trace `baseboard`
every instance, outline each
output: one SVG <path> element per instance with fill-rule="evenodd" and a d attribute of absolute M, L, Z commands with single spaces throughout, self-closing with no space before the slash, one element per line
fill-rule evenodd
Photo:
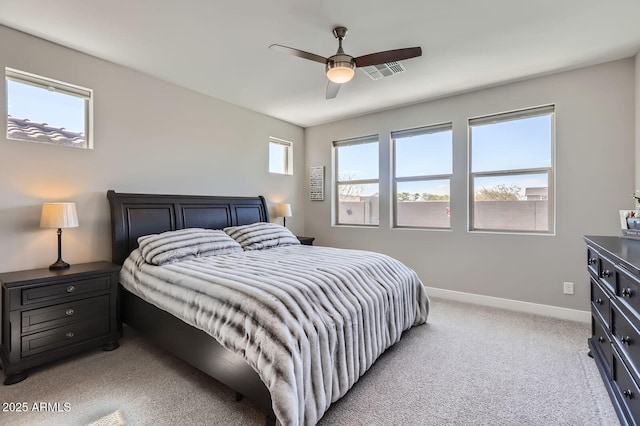
<path fill-rule="evenodd" d="M 567 320 L 589 323 L 591 322 L 591 312 L 553 306 L 494 297 L 443 289 L 437 288 L 427 287 L 427 291 L 430 296 L 493 307 L 557 318 Z"/>

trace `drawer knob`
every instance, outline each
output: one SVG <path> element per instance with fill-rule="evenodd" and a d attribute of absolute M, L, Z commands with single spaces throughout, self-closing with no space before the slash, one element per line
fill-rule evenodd
<path fill-rule="evenodd" d="M 602 305 L 603 304 L 603 300 L 600 298 L 596 298 L 594 302 L 599 305 Z"/>
<path fill-rule="evenodd" d="M 604 342 L 604 338 L 602 336 L 598 336 L 597 338 L 598 342 L 602 343 Z"/>
<path fill-rule="evenodd" d="M 611 275 L 611 271 L 609 270 L 603 270 L 602 273 L 602 277 L 610 277 Z"/>
<path fill-rule="evenodd" d="M 625 398 L 630 399 L 633 397 L 633 392 L 629 389 L 623 391 L 623 394 Z"/>
<path fill-rule="evenodd" d="M 621 338 L 621 342 L 626 345 L 631 345 L 631 338 L 629 336 L 625 336 Z"/>
<path fill-rule="evenodd" d="M 74 333 L 71 331 L 68 332 L 64 335 L 69 339 L 73 338 L 74 337 Z"/>
<path fill-rule="evenodd" d="M 623 297 L 631 297 L 632 290 L 630 289 L 632 288 L 624 288 L 621 293 Z"/>
<path fill-rule="evenodd" d="M 597 259 L 595 258 L 589 258 L 588 260 L 588 264 L 595 264 L 597 261 Z"/>
<path fill-rule="evenodd" d="M 66 293 L 71 293 L 75 291 L 75 289 L 76 289 L 74 285 L 69 285 L 71 286 L 68 286 L 66 290 L 68 292 Z"/>
<path fill-rule="evenodd" d="M 74 313 L 74 309 L 67 309 L 65 312 L 66 315 L 69 316 L 73 315 Z"/>

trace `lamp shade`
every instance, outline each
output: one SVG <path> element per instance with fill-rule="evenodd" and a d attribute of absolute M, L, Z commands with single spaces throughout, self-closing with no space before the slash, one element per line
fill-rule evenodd
<path fill-rule="evenodd" d="M 40 224 L 40 228 L 71 228 L 79 226 L 75 203 L 71 202 L 62 202 L 58 203 L 43 203 Z"/>
<path fill-rule="evenodd" d="M 276 205 L 276 216 L 279 217 L 291 217 L 292 215 L 291 205 L 287 203 L 283 203 Z"/>

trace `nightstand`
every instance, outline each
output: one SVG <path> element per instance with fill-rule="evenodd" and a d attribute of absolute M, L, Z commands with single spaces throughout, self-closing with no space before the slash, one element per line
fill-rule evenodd
<path fill-rule="evenodd" d="M 315 240 L 315 237 L 309 237 L 301 236 L 297 236 L 298 239 L 302 245 L 313 245 L 313 241 Z"/>
<path fill-rule="evenodd" d="M 120 266 L 107 262 L 94 262 L 73 265 L 68 269 L 52 271 L 48 268 L 4 273 L 0 274 L 2 298 L 2 346 L 0 350 L 0 361 L 6 376 L 3 384 L 8 385 L 20 382 L 27 377 L 27 369 L 83 351 L 100 347 L 107 351 L 119 348 L 118 340 L 122 335 L 117 302 Z"/>

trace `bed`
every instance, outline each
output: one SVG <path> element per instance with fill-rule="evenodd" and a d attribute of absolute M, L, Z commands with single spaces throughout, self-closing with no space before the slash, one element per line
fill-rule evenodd
<path fill-rule="evenodd" d="M 203 256 L 155 267 L 144 253 L 150 236 L 205 230 L 245 230 L 255 225 L 277 227 L 270 224 L 267 204 L 263 197 L 224 197 L 117 193 L 111 190 L 107 194 L 111 208 L 113 262 L 121 265 L 120 308 L 123 322 L 147 338 L 236 391 L 236 395 L 250 398 L 268 410 L 267 424 L 305 425 L 317 423 L 333 401 L 342 397 L 383 351 L 399 340 L 404 330 L 425 322 L 428 314 L 428 300 L 423 286 L 415 273 L 396 260 L 377 253 L 299 245 L 283 238 L 288 243 L 260 250 L 241 249 L 215 256 Z"/>

